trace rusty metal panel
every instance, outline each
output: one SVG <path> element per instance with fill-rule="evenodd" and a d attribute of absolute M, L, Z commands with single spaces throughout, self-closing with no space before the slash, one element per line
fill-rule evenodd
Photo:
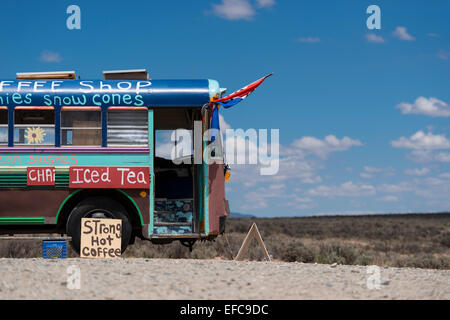
<path fill-rule="evenodd" d="M 226 210 L 225 187 L 224 167 L 222 163 L 215 163 L 209 165 L 209 174 L 208 178 L 209 182 L 209 234 L 219 234 L 220 228 L 219 217 L 227 215 Z"/>

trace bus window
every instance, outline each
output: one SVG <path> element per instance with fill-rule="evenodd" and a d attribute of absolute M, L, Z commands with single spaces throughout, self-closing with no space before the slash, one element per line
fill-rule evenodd
<path fill-rule="evenodd" d="M 101 114 L 101 109 L 95 107 L 91 108 L 87 107 L 80 108 L 76 107 L 63 107 L 61 111 L 61 146 L 101 146 L 102 137 Z"/>
<path fill-rule="evenodd" d="M 172 160 L 177 159 L 185 159 L 186 157 L 190 158 L 193 154 L 193 147 L 192 130 L 182 129 L 176 130 L 155 130 L 155 156 L 158 157 Z"/>
<path fill-rule="evenodd" d="M 0 107 L 0 145 L 7 145 L 8 143 L 8 110 L 5 106 L 4 108 Z"/>
<path fill-rule="evenodd" d="M 107 132 L 107 146 L 148 146 L 148 108 L 109 107 L 108 111 Z"/>
<path fill-rule="evenodd" d="M 55 141 L 55 120 L 53 107 L 16 107 L 14 111 L 14 145 L 54 145 Z"/>

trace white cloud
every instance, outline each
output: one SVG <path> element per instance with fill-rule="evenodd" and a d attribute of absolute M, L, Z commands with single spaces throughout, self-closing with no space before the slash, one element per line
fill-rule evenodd
<path fill-rule="evenodd" d="M 437 53 L 437 57 L 444 60 L 448 60 L 449 59 L 450 53 L 443 50 L 441 50 Z"/>
<path fill-rule="evenodd" d="M 404 193 L 409 196 L 411 195 L 423 198 L 432 199 L 448 199 L 448 195 L 450 191 L 450 180 L 445 180 L 445 178 L 441 176 L 440 178 L 444 178 L 444 180 L 435 177 L 417 178 L 407 181 L 400 182 L 396 184 L 384 184 L 377 186 L 377 192 L 386 194 L 391 196 L 395 196 L 400 193 Z"/>
<path fill-rule="evenodd" d="M 438 176 L 442 178 L 450 179 L 450 172 L 448 173 L 443 173 Z"/>
<path fill-rule="evenodd" d="M 307 197 L 302 197 L 297 194 L 293 193 L 288 193 L 286 189 L 286 185 L 282 184 L 272 184 L 267 187 L 260 187 L 250 192 L 247 192 L 244 196 L 244 203 L 240 209 L 245 210 L 252 210 L 263 209 L 269 207 L 270 203 L 268 202 L 271 200 L 275 200 L 278 206 L 285 206 L 292 207 L 296 209 L 305 209 L 314 207 L 314 203 L 312 199 Z"/>
<path fill-rule="evenodd" d="M 279 172 L 274 176 L 262 176 L 258 174 L 258 165 L 231 165 L 232 169 L 232 175 L 238 177 L 233 180 L 243 184 L 249 181 L 277 181 L 294 180 L 298 183 L 305 184 L 313 184 L 322 182 L 322 178 L 318 175 L 318 171 L 322 168 L 322 162 L 327 158 L 330 153 L 347 150 L 353 146 L 363 145 L 358 140 L 354 140 L 347 137 L 338 140 L 333 134 L 322 139 L 312 137 L 304 137 L 296 140 L 288 146 L 280 145 L 280 157 L 278 161 Z M 249 154 L 248 150 L 256 154 L 259 146 L 238 135 L 235 139 L 235 144 L 234 149 L 227 147 L 226 153 L 228 161 L 232 159 L 233 153 L 242 157 Z M 226 144 L 229 142 L 227 138 Z"/>
<path fill-rule="evenodd" d="M 321 41 L 322 40 L 318 37 L 301 37 L 295 40 L 298 42 L 309 43 L 317 43 Z"/>
<path fill-rule="evenodd" d="M 260 209 L 268 207 L 268 201 L 271 199 L 279 199 L 286 198 L 287 194 L 285 190 L 286 186 L 283 184 L 272 184 L 265 188 L 260 186 L 258 189 L 249 192 L 244 195 L 245 202 L 241 209 L 249 209 L 253 210 L 256 209 Z"/>
<path fill-rule="evenodd" d="M 309 190 L 307 192 L 310 196 L 333 197 L 353 197 L 374 195 L 376 192 L 376 188 L 369 184 L 356 184 L 351 181 L 349 181 L 337 186 L 327 186 L 323 185 Z"/>
<path fill-rule="evenodd" d="M 366 35 L 366 39 L 368 42 L 377 43 L 384 43 L 385 41 L 385 39 L 381 36 L 377 35 L 373 33 L 369 33 L 367 34 Z"/>
<path fill-rule="evenodd" d="M 238 20 L 243 19 L 247 20 L 251 19 L 255 15 L 255 11 L 252 6 L 248 0 L 222 0 L 221 4 L 213 4 L 213 13 L 222 18 L 230 20 Z"/>
<path fill-rule="evenodd" d="M 322 178 L 319 176 L 316 176 L 312 177 L 307 177 L 300 180 L 301 183 L 304 184 L 313 184 L 320 183 L 322 182 Z"/>
<path fill-rule="evenodd" d="M 278 179 L 282 180 L 286 180 L 293 179 L 299 182 L 308 184 L 313 183 L 317 173 L 319 167 L 317 163 L 311 159 L 304 159 L 300 157 L 291 156 L 289 157 L 282 157 L 280 160 L 280 169 L 278 175 Z"/>
<path fill-rule="evenodd" d="M 407 32 L 407 28 L 402 26 L 398 26 L 393 33 L 393 36 L 401 40 L 410 41 L 414 41 L 415 39 L 415 37 L 414 37 Z"/>
<path fill-rule="evenodd" d="M 423 163 L 435 161 L 438 162 L 450 163 L 450 153 L 444 152 L 433 152 L 433 150 L 413 150 L 407 157 L 411 160 L 418 163 Z"/>
<path fill-rule="evenodd" d="M 259 174 L 259 165 L 245 165 L 231 164 L 231 175 L 230 182 L 235 190 L 248 190 L 244 196 L 245 203 L 241 205 L 241 209 L 254 210 L 268 208 L 275 199 L 284 199 L 281 204 L 278 200 L 278 205 L 289 206 L 298 209 L 305 209 L 315 207 L 314 201 L 307 197 L 298 197 L 298 185 L 315 184 L 321 183 L 322 179 L 318 172 L 323 166 L 323 162 L 331 152 L 346 151 L 353 146 L 363 145 L 360 141 L 346 137 L 339 139 L 332 134 L 322 139 L 311 137 L 303 137 L 286 146 L 280 146 L 279 172 L 274 176 L 263 176 Z M 235 153 L 240 154 L 248 153 L 248 150 L 257 153 L 259 146 L 238 134 L 235 138 Z M 231 127 L 225 122 L 220 128 Z M 228 148 L 226 152 L 228 161 L 230 155 Z M 227 136 L 225 144 L 231 136 Z"/>
<path fill-rule="evenodd" d="M 269 186 L 269 190 L 273 191 L 276 190 L 283 190 L 287 187 L 286 186 L 285 184 L 272 184 Z"/>
<path fill-rule="evenodd" d="M 275 0 L 256 0 L 257 4 L 258 7 L 265 8 L 269 8 L 273 6 L 274 4 L 275 6 Z"/>
<path fill-rule="evenodd" d="M 289 147 L 290 151 L 297 151 L 304 152 L 308 154 L 313 154 L 317 156 L 322 159 L 326 159 L 330 153 L 340 151 L 344 151 L 349 149 L 353 146 L 362 146 L 363 144 L 358 140 L 352 139 L 348 137 L 344 137 L 341 139 L 336 138 L 336 136 L 332 135 L 327 135 L 323 140 L 313 137 L 308 136 L 295 140 Z"/>
<path fill-rule="evenodd" d="M 402 137 L 399 139 L 391 142 L 392 146 L 398 148 L 403 148 L 421 150 L 425 150 L 450 149 L 450 141 L 443 135 L 435 135 L 430 132 L 426 133 L 422 131 L 415 132 L 415 134 L 408 138 Z"/>
<path fill-rule="evenodd" d="M 222 114 L 219 113 L 219 126 L 221 131 L 223 131 L 227 129 L 231 129 L 231 128 L 230 124 L 227 123 L 222 115 Z"/>
<path fill-rule="evenodd" d="M 441 179 L 433 177 L 429 177 L 422 180 L 422 183 L 427 186 L 436 186 L 441 185 L 445 183 L 445 181 L 441 180 Z"/>
<path fill-rule="evenodd" d="M 427 33 L 427 36 L 434 37 L 434 38 L 439 37 L 439 34 L 435 33 L 430 32 L 432 33 Z"/>
<path fill-rule="evenodd" d="M 418 150 L 414 150 L 409 154 L 406 157 L 413 161 L 419 163 L 423 163 L 433 161 L 434 155 L 431 150 L 424 150 L 416 149 Z"/>
<path fill-rule="evenodd" d="M 390 195 L 380 198 L 379 199 L 379 200 L 387 202 L 394 202 L 398 201 L 398 197 Z"/>
<path fill-rule="evenodd" d="M 159 157 L 167 159 L 172 159 L 171 154 L 173 147 L 173 143 L 165 142 L 167 143 L 163 143 L 159 142 L 161 143 L 156 143 L 155 152 L 157 157 Z"/>
<path fill-rule="evenodd" d="M 174 159 L 174 155 L 177 159 L 179 157 L 188 156 L 192 154 L 192 134 L 190 131 L 183 129 L 177 130 L 165 130 L 156 132 L 155 143 L 155 156 L 160 157 L 167 159 Z M 175 143 L 172 139 L 172 135 L 177 132 L 178 141 L 177 148 L 175 148 Z"/>
<path fill-rule="evenodd" d="M 364 170 L 367 172 L 374 173 L 378 173 L 383 171 L 383 169 L 381 168 L 372 167 L 368 166 L 364 166 Z"/>
<path fill-rule="evenodd" d="M 250 20 L 256 15 L 256 11 L 252 3 L 248 0 L 221 0 L 221 3 L 212 5 L 212 10 L 214 14 L 222 18 L 229 20 Z M 275 5 L 275 0 L 256 0 L 255 4 L 257 8 L 263 8 L 267 9 Z"/>
<path fill-rule="evenodd" d="M 246 138 L 240 135 L 233 136 L 227 135 L 225 139 L 225 143 L 224 145 L 226 158 L 230 163 L 235 164 L 243 164 L 242 162 L 252 164 L 256 164 L 258 160 L 259 149 L 256 140 L 256 142 Z"/>
<path fill-rule="evenodd" d="M 411 184 L 407 182 L 400 182 L 402 183 L 394 184 L 384 184 L 377 186 L 377 190 L 380 192 L 385 193 L 397 193 L 409 191 L 411 190 Z"/>
<path fill-rule="evenodd" d="M 385 168 L 380 168 L 368 166 L 364 166 L 364 170 L 365 172 L 360 173 L 360 177 L 365 178 L 371 178 L 375 176 L 375 173 L 380 174 L 381 174 L 384 176 L 391 176 L 395 175 L 395 169 L 391 167 Z"/>
<path fill-rule="evenodd" d="M 314 207 L 315 205 L 312 199 L 311 198 L 303 197 L 294 194 L 288 198 L 286 204 L 288 206 L 292 207 L 296 209 L 308 209 Z"/>
<path fill-rule="evenodd" d="M 403 172 L 408 175 L 421 176 L 428 174 L 430 171 L 430 169 L 425 167 L 421 169 L 416 168 L 414 169 L 407 169 Z"/>
<path fill-rule="evenodd" d="M 53 62 L 57 63 L 62 61 L 61 55 L 59 53 L 45 50 L 45 51 L 42 52 L 39 58 L 39 60 L 44 62 L 53 63 Z"/>
<path fill-rule="evenodd" d="M 434 158 L 436 159 L 434 160 L 441 162 L 450 163 L 450 153 L 441 152 L 437 154 L 436 154 Z"/>
<path fill-rule="evenodd" d="M 280 146 L 279 172 L 273 176 L 261 176 L 259 173 L 259 165 L 231 165 L 231 175 L 230 182 L 233 186 L 234 190 L 238 190 L 234 186 L 236 185 L 239 190 L 248 190 L 244 197 L 244 204 L 240 205 L 242 210 L 254 210 L 268 208 L 273 205 L 275 206 L 287 206 L 296 209 L 308 209 L 313 208 L 316 204 L 309 197 L 307 193 L 299 190 L 298 185 L 312 185 L 322 183 L 322 178 L 318 173 L 323 167 L 323 162 L 331 152 L 346 150 L 355 144 L 360 145 L 358 141 L 348 138 L 338 139 L 332 135 L 327 138 L 321 139 L 312 137 L 302 138 L 287 146 Z M 256 150 L 258 146 L 247 146 Z M 240 141 L 239 145 L 243 146 L 243 141 Z M 345 186 L 348 188 L 352 186 Z"/>
<path fill-rule="evenodd" d="M 413 104 L 403 102 L 396 106 L 396 108 L 401 110 L 403 114 L 422 114 L 427 115 L 433 117 L 450 117 L 450 105 L 445 102 L 433 97 L 428 98 L 422 97 L 418 97 Z"/>

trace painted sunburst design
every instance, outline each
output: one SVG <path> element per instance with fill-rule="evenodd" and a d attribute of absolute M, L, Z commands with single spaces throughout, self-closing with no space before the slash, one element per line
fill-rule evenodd
<path fill-rule="evenodd" d="M 29 127 L 28 129 L 27 127 L 25 134 L 25 138 L 27 142 L 27 144 L 38 144 L 43 142 L 44 140 L 44 136 L 46 135 L 45 130 L 39 127 Z"/>

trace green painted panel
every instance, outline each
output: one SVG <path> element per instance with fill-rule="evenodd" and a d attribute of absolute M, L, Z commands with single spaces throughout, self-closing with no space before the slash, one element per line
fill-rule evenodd
<path fill-rule="evenodd" d="M 203 183 L 204 199 L 203 197 L 204 203 L 204 227 L 205 225 L 204 232 L 209 235 L 209 164 L 208 166 L 209 160 L 209 149 L 208 144 L 205 140 L 204 145 L 204 153 L 203 174 Z"/>
<path fill-rule="evenodd" d="M 19 224 L 43 224 L 46 222 L 45 221 L 44 217 L 0 217 L 0 224 L 14 225 Z"/>
<path fill-rule="evenodd" d="M 142 226 L 144 225 L 143 220 L 142 214 L 139 208 L 134 200 L 124 191 L 120 189 L 115 189 L 125 195 L 131 202 L 133 204 L 139 215 L 141 224 Z"/>
<path fill-rule="evenodd" d="M 155 199 L 154 194 L 154 170 L 151 170 L 150 173 L 151 177 L 150 182 L 149 198 L 150 202 L 149 209 L 149 216 L 150 226 L 148 230 L 148 236 L 151 237 L 153 233 L 154 217 L 154 203 Z M 149 128 L 148 132 L 149 136 L 148 139 L 150 145 L 154 147 L 154 116 L 153 109 L 150 108 L 148 114 L 148 124 Z M 153 147 L 150 147 L 150 151 L 149 155 L 148 164 L 150 168 L 154 168 L 154 151 Z"/>
<path fill-rule="evenodd" d="M 27 175 L 26 168 L 23 167 L 19 168 L 15 168 L 13 172 L 7 171 L 3 168 L 0 169 L 0 189 L 11 188 L 30 188 L 34 189 L 43 188 L 49 189 L 49 186 L 27 186 Z M 61 170 L 59 167 L 55 173 L 55 188 L 68 188 L 69 184 L 69 171 L 65 169 Z M 20 171 L 16 169 L 22 170 Z"/>
<path fill-rule="evenodd" d="M 55 220 L 55 224 L 59 223 L 58 222 L 58 219 L 62 209 L 68 200 L 73 196 L 79 192 L 83 190 L 81 189 L 77 189 L 77 190 L 73 192 L 63 201 L 58 210 Z"/>
<path fill-rule="evenodd" d="M 109 154 L 101 153 L 85 153 L 67 155 L 61 154 L 53 154 L 44 153 L 40 154 L 10 154 L 12 160 L 8 163 L 0 161 L 0 168 L 4 167 L 19 166 L 23 167 L 36 166 L 53 166 L 57 167 L 80 166 L 133 166 L 148 165 L 151 154 L 108 153 Z M 58 160 L 62 158 L 65 160 Z"/>

